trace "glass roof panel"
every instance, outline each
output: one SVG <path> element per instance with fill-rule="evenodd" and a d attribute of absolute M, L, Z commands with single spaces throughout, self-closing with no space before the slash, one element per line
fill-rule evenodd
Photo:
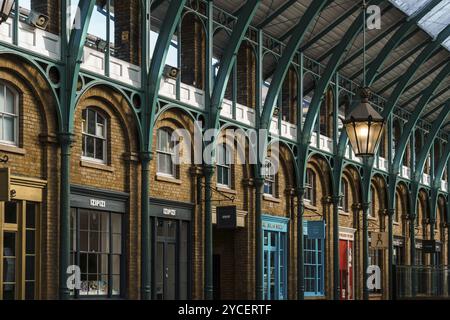
<path fill-rule="evenodd" d="M 415 13 L 431 0 L 391 0 L 391 3 L 404 12 L 408 15 L 412 15 Z"/>
<path fill-rule="evenodd" d="M 446 47 L 450 52 L 450 38 L 449 36 L 446 40 L 445 42 L 444 40 L 443 46 Z"/>
<path fill-rule="evenodd" d="M 419 21 L 419 25 L 432 36 L 435 37 L 448 25 L 450 24 L 450 0 L 443 0 L 436 6 Z"/>

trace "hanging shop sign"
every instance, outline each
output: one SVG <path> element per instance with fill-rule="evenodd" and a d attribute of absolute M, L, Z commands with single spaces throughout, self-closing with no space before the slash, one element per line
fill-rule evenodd
<path fill-rule="evenodd" d="M 316 239 L 325 239 L 325 221 L 321 220 L 319 221 L 304 221 L 303 230 L 304 236 L 308 236 L 306 237 L 311 240 Z"/>
<path fill-rule="evenodd" d="M 434 240 L 422 240 L 422 249 L 424 253 L 435 253 L 437 250 L 436 241 Z"/>
<path fill-rule="evenodd" d="M 224 206 L 220 207 L 216 207 L 217 222 L 217 228 L 220 229 L 236 229 L 237 227 L 237 207 L 235 206 Z"/>
<path fill-rule="evenodd" d="M 0 171 L 0 202 L 6 202 L 10 201 L 11 193 L 11 175 L 10 168 L 1 168 Z"/>
<path fill-rule="evenodd" d="M 389 238 L 388 233 L 384 232 L 371 232 L 371 239 L 370 244 L 371 248 L 376 249 L 387 249 L 389 246 Z"/>

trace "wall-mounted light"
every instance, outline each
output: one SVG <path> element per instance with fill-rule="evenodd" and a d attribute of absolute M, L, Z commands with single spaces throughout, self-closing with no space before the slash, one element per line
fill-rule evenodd
<path fill-rule="evenodd" d="M 0 0 L 0 24 L 4 22 L 8 19 L 10 15 L 15 1 L 13 0 Z"/>

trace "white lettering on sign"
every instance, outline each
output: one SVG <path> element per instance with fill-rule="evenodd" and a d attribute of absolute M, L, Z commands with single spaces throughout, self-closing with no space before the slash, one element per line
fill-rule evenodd
<path fill-rule="evenodd" d="M 102 200 L 92 199 L 90 201 L 90 205 L 91 207 L 106 208 L 106 201 Z"/>
<path fill-rule="evenodd" d="M 170 209 L 164 208 L 163 210 L 163 214 L 167 216 L 176 216 L 176 210 L 174 209 Z"/>
<path fill-rule="evenodd" d="M 381 270 L 379 266 L 375 265 L 370 265 L 372 266 L 368 266 L 367 271 L 368 278 L 367 279 L 366 285 L 369 290 L 380 290 L 381 288 Z"/>

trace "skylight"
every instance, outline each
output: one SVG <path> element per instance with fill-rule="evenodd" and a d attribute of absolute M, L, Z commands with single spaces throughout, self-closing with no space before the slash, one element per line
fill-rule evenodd
<path fill-rule="evenodd" d="M 419 26 L 432 37 L 435 38 L 444 28 L 450 24 L 450 0 L 443 0 L 427 13 L 418 23 Z M 401 10 L 406 14 L 410 16 L 414 14 L 419 10 L 425 6 L 430 0 L 389 0 L 392 4 Z M 450 52 L 450 37 L 445 41 L 443 42 L 443 46 L 447 48 Z"/>

